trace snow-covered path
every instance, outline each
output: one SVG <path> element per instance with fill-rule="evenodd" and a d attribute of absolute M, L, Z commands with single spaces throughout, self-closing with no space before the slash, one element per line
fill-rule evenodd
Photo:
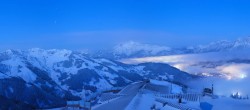
<path fill-rule="evenodd" d="M 93 106 L 93 110 L 124 110 L 131 101 L 136 95 L 139 90 L 143 85 L 145 83 L 141 82 L 137 82 L 139 83 L 135 83 L 130 85 L 126 87 L 121 91 L 120 90 L 119 94 L 124 94 L 126 95 L 121 97 L 104 104 L 95 106 L 94 108 Z"/>

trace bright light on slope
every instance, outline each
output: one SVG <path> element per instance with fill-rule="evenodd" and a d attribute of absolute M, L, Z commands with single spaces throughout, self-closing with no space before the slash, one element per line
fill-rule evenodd
<path fill-rule="evenodd" d="M 241 74 L 240 78 L 243 78 L 241 79 L 248 77 L 244 74 Z"/>
<path fill-rule="evenodd" d="M 247 75 L 246 75 L 250 69 L 250 64 L 233 64 L 229 65 L 224 65 L 217 68 L 219 70 L 223 73 L 228 74 L 226 75 L 231 76 L 233 78 L 238 78 L 242 79 L 247 77 Z M 230 77 L 228 78 L 231 79 Z"/>
<path fill-rule="evenodd" d="M 181 64 L 176 64 L 172 65 L 172 66 L 181 70 L 186 70 L 186 67 L 187 69 L 189 65 Z"/>

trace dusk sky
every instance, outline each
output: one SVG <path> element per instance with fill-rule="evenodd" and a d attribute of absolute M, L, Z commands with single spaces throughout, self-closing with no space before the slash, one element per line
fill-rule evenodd
<path fill-rule="evenodd" d="M 187 46 L 201 44 L 206 44 L 213 41 L 228 39 L 226 40 L 234 40 L 240 37 L 245 37 L 250 36 L 250 0 L 0 0 L 0 50 L 13 49 L 25 49 L 37 47 L 46 49 L 55 48 L 61 48 L 78 50 L 81 49 L 97 49 L 108 48 L 118 43 L 129 41 L 135 41 L 145 43 L 175 47 Z"/>

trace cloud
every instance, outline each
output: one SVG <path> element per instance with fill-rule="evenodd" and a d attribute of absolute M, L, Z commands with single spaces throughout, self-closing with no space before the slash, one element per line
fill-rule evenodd
<path fill-rule="evenodd" d="M 249 72 L 250 68 L 250 64 L 244 63 L 246 62 L 240 63 L 241 62 L 234 63 L 234 59 L 236 61 L 246 60 L 250 59 L 248 56 L 248 52 L 211 52 L 213 53 L 193 54 L 176 55 L 164 56 L 149 57 L 139 58 L 126 59 L 120 60 L 125 63 L 132 64 L 148 62 L 152 62 L 167 63 L 175 67 L 192 74 L 202 74 L 207 75 L 212 74 L 222 74 L 224 78 L 225 77 L 229 79 L 238 78 L 243 78 L 248 77 Z"/>
<path fill-rule="evenodd" d="M 201 91 L 204 87 L 211 87 L 212 84 L 216 85 L 215 86 L 215 90 L 216 94 L 229 96 L 232 93 L 239 92 L 244 95 L 250 94 L 250 88 L 248 84 L 250 83 L 250 63 L 244 62 L 239 62 L 242 61 L 246 61 L 250 59 L 249 56 L 249 52 L 244 51 L 242 52 L 219 52 L 199 54 L 191 54 L 179 55 L 163 56 L 139 58 L 129 59 L 125 59 L 121 60 L 122 62 L 132 64 L 148 62 L 154 62 L 167 63 L 175 67 L 192 74 L 198 74 L 198 73 L 209 76 L 213 75 L 217 75 L 213 77 L 209 77 L 202 79 L 196 80 L 189 82 L 189 86 L 196 89 Z M 218 75 L 223 75 L 220 77 L 215 77 Z"/>

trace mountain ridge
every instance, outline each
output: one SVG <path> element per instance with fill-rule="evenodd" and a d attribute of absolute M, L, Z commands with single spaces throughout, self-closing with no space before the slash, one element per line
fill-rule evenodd
<path fill-rule="evenodd" d="M 238 38 L 237 40 L 233 41 L 223 40 L 212 42 L 206 45 L 189 46 L 185 47 L 173 48 L 167 46 L 163 46 L 148 44 L 141 43 L 133 41 L 129 41 L 127 42 L 121 43 L 113 47 L 113 49 L 99 51 L 92 56 L 101 57 L 102 57 L 119 60 L 119 59 L 130 58 L 136 58 L 145 57 L 158 56 L 173 55 L 186 54 L 205 53 L 213 52 L 228 51 L 242 49 L 250 49 L 250 37 L 245 37 L 243 38 Z"/>
<path fill-rule="evenodd" d="M 153 63 L 149 63 L 137 65 L 130 65 L 104 58 L 93 58 L 83 53 L 69 50 L 59 50 L 55 49 L 51 50 L 35 49 L 31 49 L 29 50 L 10 50 L 0 53 L 0 94 L 8 99 L 12 99 L 30 104 L 32 107 L 41 108 L 45 108 L 65 106 L 67 100 L 79 100 L 84 95 L 88 96 L 93 93 L 101 89 L 125 86 L 133 82 L 145 79 L 161 79 L 161 80 L 177 82 L 181 84 L 191 79 L 196 77 L 180 70 L 167 64 Z M 167 69 L 158 69 L 163 67 Z"/>

